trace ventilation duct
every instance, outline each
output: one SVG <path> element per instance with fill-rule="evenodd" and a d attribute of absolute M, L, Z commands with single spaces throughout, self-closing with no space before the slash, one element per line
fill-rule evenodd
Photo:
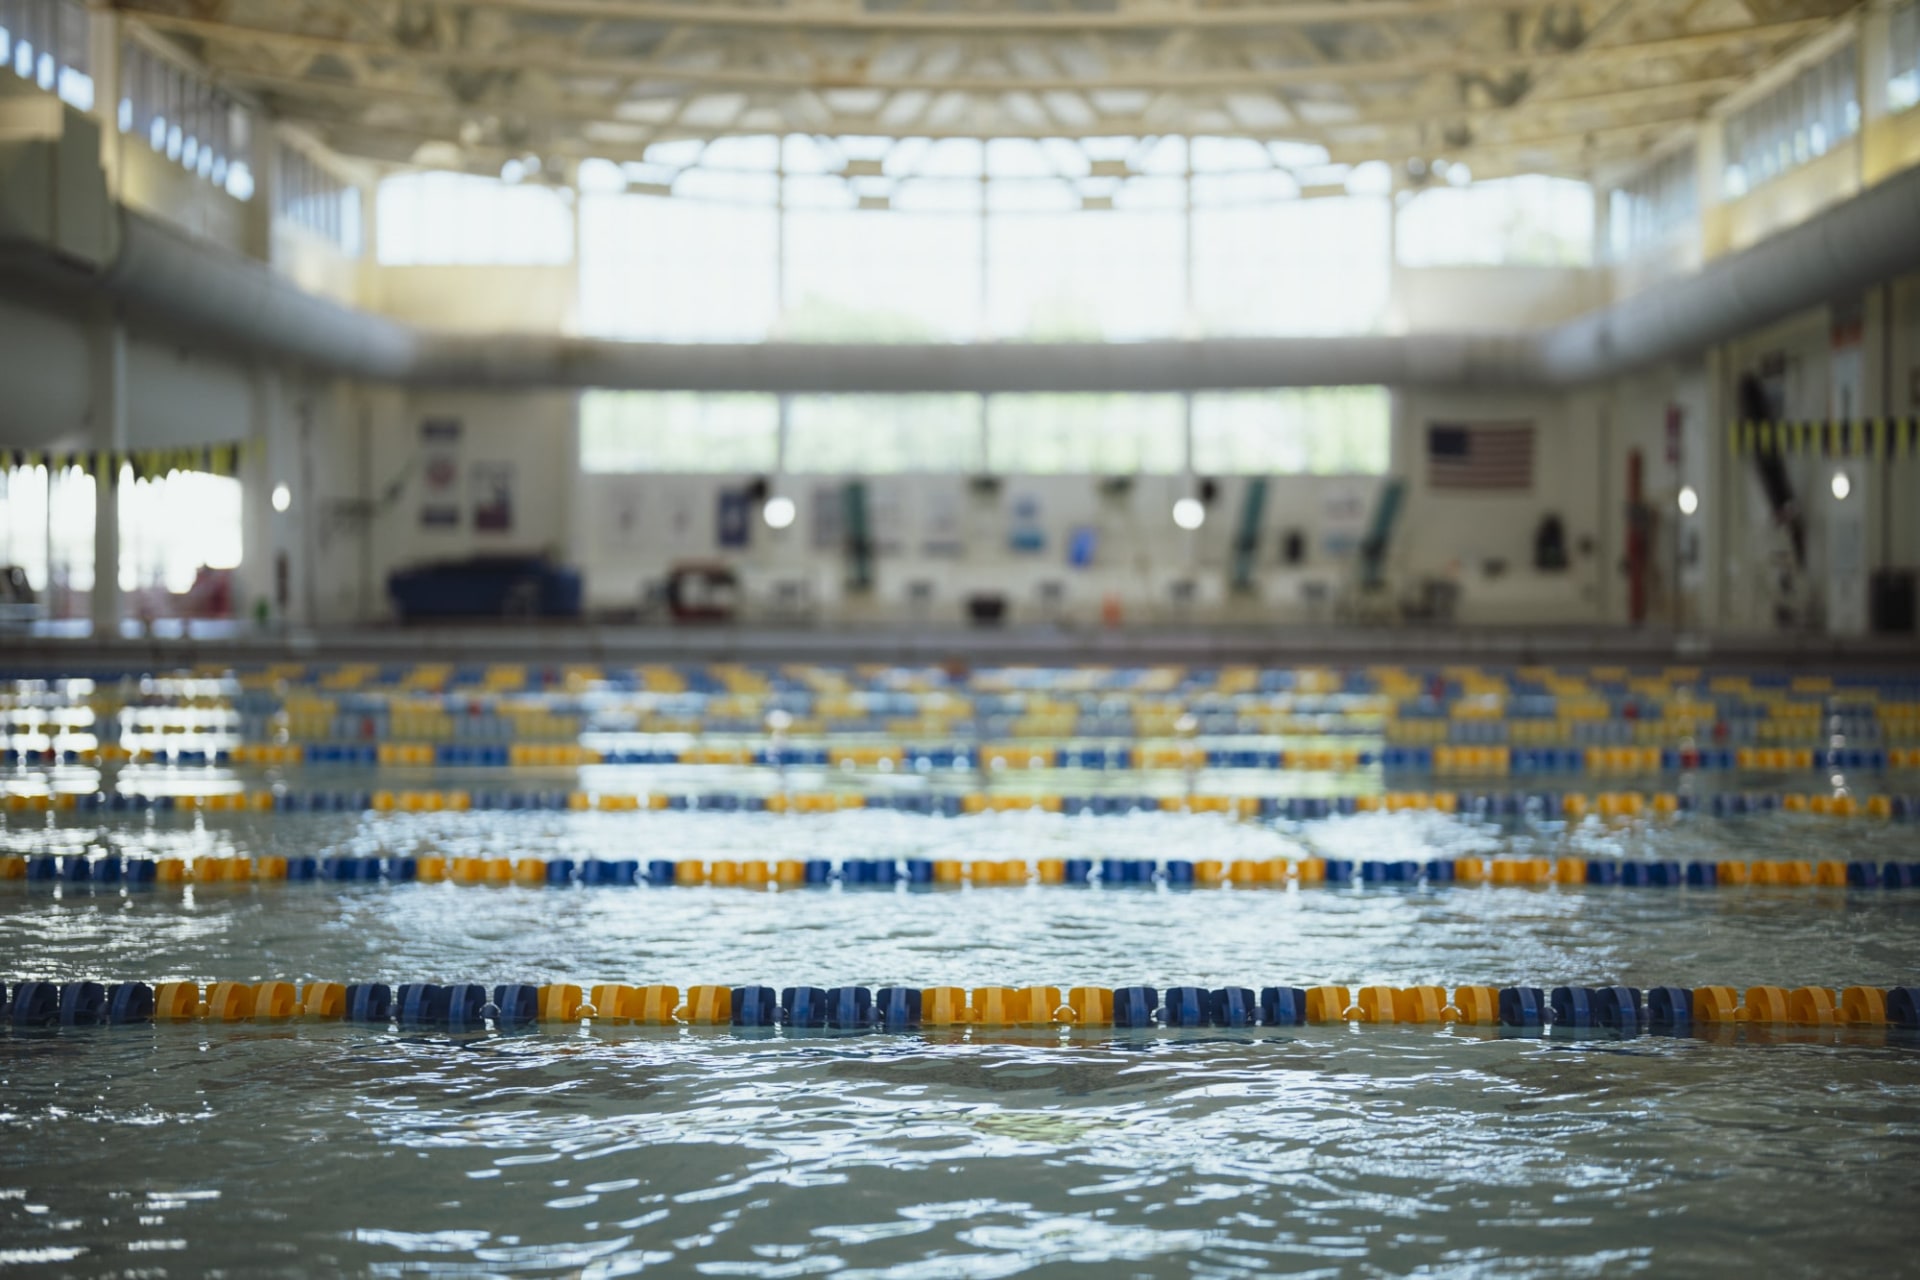
<path fill-rule="evenodd" d="M 1920 268 L 1920 169 L 1915 167 L 1757 246 L 1552 330 L 1514 334 L 1082 344 L 827 345 L 823 344 L 684 345 L 601 342 L 553 337 L 467 337 L 423 331 L 309 295 L 268 269 L 123 210 L 120 253 L 98 271 L 34 242 L 0 240 L 0 274 L 116 300 L 136 322 L 183 331 L 238 350 L 378 381 L 497 389 L 576 388 L 838 392 L 1147 391 L 1350 384 L 1406 386 L 1553 387 L 1593 381 L 1667 358 L 1680 357 Z"/>

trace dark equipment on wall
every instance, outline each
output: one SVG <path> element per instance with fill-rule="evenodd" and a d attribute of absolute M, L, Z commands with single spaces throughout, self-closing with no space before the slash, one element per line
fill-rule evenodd
<path fill-rule="evenodd" d="M 967 609 L 970 620 L 977 626 L 995 626 L 1004 621 L 1007 611 L 1007 599 L 1002 593 L 980 593 L 967 597 Z"/>
<path fill-rule="evenodd" d="M 1404 484 L 1399 478 L 1389 479 L 1382 489 L 1370 527 L 1360 544 L 1360 584 L 1363 591 L 1377 590 L 1385 585 L 1385 563 L 1404 494 Z"/>
<path fill-rule="evenodd" d="M 1786 529 L 1792 543 L 1795 565 L 1803 569 L 1806 564 L 1806 530 L 1804 517 L 1795 498 L 1782 451 L 1776 442 L 1773 447 L 1756 450 L 1753 457 L 1764 492 L 1776 522 Z M 1740 380 L 1737 397 L 1740 419 L 1764 422 L 1774 418 L 1770 398 L 1759 378 L 1747 373 Z"/>
<path fill-rule="evenodd" d="M 1267 492 L 1267 481 L 1265 477 L 1254 478 L 1247 486 L 1233 550 L 1232 589 L 1237 593 L 1247 593 L 1253 589 L 1253 575 L 1259 544 L 1259 535 Z"/>
<path fill-rule="evenodd" d="M 847 584 L 849 590 L 856 593 L 871 591 L 874 579 L 873 569 L 874 547 L 871 535 L 866 486 L 863 481 L 848 482 L 843 491 L 843 507 L 847 540 L 846 547 L 849 568 Z"/>
<path fill-rule="evenodd" d="M 1297 566 L 1305 562 L 1307 545 L 1305 534 L 1299 528 L 1286 530 L 1281 541 L 1281 554 L 1283 562 L 1290 566 Z"/>
<path fill-rule="evenodd" d="M 1569 564 L 1564 523 L 1556 513 L 1548 513 L 1539 521 L 1534 538 L 1534 568 L 1543 572 L 1557 572 L 1566 570 Z"/>
<path fill-rule="evenodd" d="M 1910 569 L 1886 569 L 1873 573 L 1870 585 L 1870 615 L 1872 628 L 1876 633 L 1910 634 L 1916 629 L 1916 572 Z"/>

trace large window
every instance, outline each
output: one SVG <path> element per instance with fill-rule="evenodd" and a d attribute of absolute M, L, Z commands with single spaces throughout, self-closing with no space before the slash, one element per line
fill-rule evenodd
<path fill-rule="evenodd" d="M 144 140 L 151 149 L 243 202 L 252 198 L 255 185 L 248 157 L 252 146 L 252 121 L 249 112 L 206 81 L 135 40 L 127 40 L 121 49 L 121 99 L 117 108 L 121 134 Z"/>
<path fill-rule="evenodd" d="M 984 468 L 981 396 L 945 393 L 941 395 L 832 395 L 792 397 L 788 405 L 788 433 L 785 455 L 787 471 L 850 474 L 939 471 L 975 472 Z"/>
<path fill-rule="evenodd" d="M 1889 38 L 1890 61 L 1888 87 L 1888 105 L 1891 111 L 1901 111 L 1920 103 L 1920 3 L 1909 3 L 1894 10 L 1890 15 Z"/>
<path fill-rule="evenodd" d="M 1198 331 L 1209 336 L 1316 336 L 1375 332 L 1384 324 L 1390 287 L 1390 217 L 1384 197 L 1337 197 L 1270 204 L 1196 210 L 1193 221 L 1195 318 Z"/>
<path fill-rule="evenodd" d="M 994 338 L 1048 341 L 1106 341 L 1178 337 L 1184 324 L 1184 241 L 1180 214 L 1163 212 L 1084 211 L 1077 208 L 1069 211 L 993 213 L 988 218 L 990 331 Z"/>
<path fill-rule="evenodd" d="M 1038 473 L 1179 473 L 1185 464 L 1185 408 L 1179 395 L 1077 394 L 1005 394 L 988 398 L 988 469 L 1001 474 Z"/>
<path fill-rule="evenodd" d="M 241 481 L 200 472 L 178 471 L 149 479 L 135 480 L 131 469 L 123 469 L 118 487 L 121 553 L 118 578 L 123 591 L 150 589 L 182 594 L 193 587 L 201 569 L 230 570 L 240 566 L 242 549 Z"/>
<path fill-rule="evenodd" d="M 79 611 L 68 607 L 67 592 L 91 592 L 94 579 L 94 537 L 96 486 L 94 479 L 78 467 L 52 469 L 35 466 L 0 467 L 0 566 L 20 566 L 51 616 L 66 616 Z"/>
<path fill-rule="evenodd" d="M 772 208 L 711 203 L 687 198 L 594 194 L 583 196 L 580 298 L 582 330 L 595 336 L 644 341 L 760 341 L 770 337 L 778 311 L 775 267 L 777 218 Z"/>
<path fill-rule="evenodd" d="M 591 335 L 651 341 L 822 341 L 1127 340 L 1375 332 L 1386 320 L 1391 244 L 1384 185 L 1314 146 L 1216 138 L 898 139 L 797 135 L 656 143 L 636 162 L 587 161 L 581 165 L 581 322 Z"/>
<path fill-rule="evenodd" d="M 382 265 L 565 265 L 573 259 L 572 193 L 535 183 L 512 184 L 491 178 L 448 172 L 421 172 L 395 175 L 382 181 L 378 194 L 378 255 Z"/>
<path fill-rule="evenodd" d="M 1657 246 L 1693 226 L 1698 218 L 1696 154 L 1691 146 L 1653 164 L 1619 186 L 1611 193 L 1609 209 L 1610 252 L 1615 260 L 1625 260 Z"/>
<path fill-rule="evenodd" d="M 1732 114 L 1725 123 L 1725 194 L 1736 198 L 1774 178 L 1818 157 L 1857 133 L 1860 125 L 1856 46 L 1851 41 L 1821 61 L 1800 72 L 1794 79 Z"/>
<path fill-rule="evenodd" d="M 779 406 L 776 397 L 765 395 L 593 391 L 583 395 L 581 403 L 581 467 L 587 473 L 660 472 L 769 472 L 775 469 L 778 455 Z"/>
<path fill-rule="evenodd" d="M 1196 393 L 1191 398 L 1191 460 L 1187 397 L 1177 394 L 856 394 L 787 396 L 785 447 L 780 447 L 781 397 L 750 394 L 588 392 L 581 401 L 581 459 L 588 473 L 661 472 L 864 474 L 985 471 L 1000 474 L 1177 474 L 1189 469 L 1202 474 L 1380 474 L 1388 468 L 1390 397 L 1385 387 L 1363 386 Z"/>
<path fill-rule="evenodd" d="M 1583 182 L 1540 175 L 1525 175 L 1452 187 L 1435 187 L 1417 192 L 1398 211 L 1398 261 L 1410 267 L 1481 265 L 1586 266 L 1592 261 L 1594 214 L 1592 189 Z"/>
<path fill-rule="evenodd" d="M 278 149 L 278 183 L 275 189 L 275 217 L 328 241 L 348 256 L 359 256 L 362 246 L 360 193 L 358 188 L 338 177 L 300 150 L 282 144 Z"/>
<path fill-rule="evenodd" d="M 0 0 L 0 75 L 11 69 L 12 73 L 58 95 L 77 110 L 90 111 L 94 104 L 94 88 L 90 68 L 90 21 L 85 6 L 72 0 Z"/>
<path fill-rule="evenodd" d="M 778 336 L 801 341 L 968 341 L 981 335 L 980 219 L 974 213 L 838 210 L 790 210 L 785 217 L 785 298 Z"/>
<path fill-rule="evenodd" d="M 1327 387 L 1195 394 L 1192 412 L 1192 468 L 1200 474 L 1378 474 L 1387 471 L 1390 439 L 1390 396 L 1385 387 Z"/>

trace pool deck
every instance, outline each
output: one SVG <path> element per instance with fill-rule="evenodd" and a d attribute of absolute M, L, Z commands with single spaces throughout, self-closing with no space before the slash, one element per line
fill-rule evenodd
<path fill-rule="evenodd" d="M 197 624 L 162 634 L 104 638 L 43 632 L 0 632 L 0 669 L 158 669 L 213 661 L 247 665 L 282 661 L 515 662 L 543 664 L 685 662 L 841 662 L 1091 665 L 1255 663 L 1273 665 L 1406 663 L 1531 664 L 1709 665 L 1718 668 L 1891 669 L 1920 666 L 1920 640 L 1913 636 L 1831 637 L 1813 635 L 1677 633 L 1663 630 L 1608 628 L 1451 629 L 1215 626 L 1134 628 L 867 626 L 863 627 L 629 626 L 488 623 L 469 625 L 255 631 L 230 624 Z"/>

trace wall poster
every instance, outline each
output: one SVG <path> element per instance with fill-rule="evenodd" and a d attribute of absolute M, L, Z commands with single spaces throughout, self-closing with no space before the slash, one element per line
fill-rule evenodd
<path fill-rule="evenodd" d="M 507 533 L 512 531 L 514 520 L 514 470 L 512 464 L 498 461 L 473 462 L 470 473 L 473 502 L 473 521 L 476 532 Z"/>
<path fill-rule="evenodd" d="M 744 549 L 750 544 L 752 503 L 748 492 L 744 489 L 727 488 L 718 491 L 716 518 L 716 544 L 722 549 Z"/>
<path fill-rule="evenodd" d="M 464 425 L 460 420 L 428 418 L 419 423 L 421 458 L 421 502 L 419 516 L 421 528 L 450 530 L 459 528 L 461 523 L 459 484 L 461 472 L 460 457 Z"/>

